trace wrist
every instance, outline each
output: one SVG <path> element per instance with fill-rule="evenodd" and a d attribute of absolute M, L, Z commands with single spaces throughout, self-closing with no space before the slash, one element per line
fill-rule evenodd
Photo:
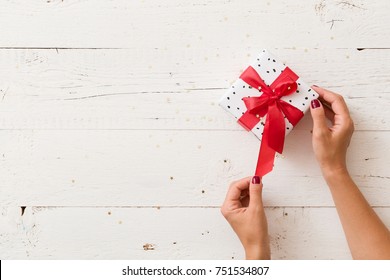
<path fill-rule="evenodd" d="M 252 248 L 248 249 L 245 250 L 245 256 L 246 260 L 270 260 L 271 258 L 270 254 L 270 250 L 269 246 L 265 246 L 261 248 L 260 247 L 256 248 Z"/>
<path fill-rule="evenodd" d="M 322 168 L 322 173 L 325 180 L 329 183 L 335 180 L 338 181 L 339 181 L 344 178 L 350 178 L 350 175 L 346 167 L 347 166 L 341 166 L 339 167 L 334 167 L 326 168 Z"/>
<path fill-rule="evenodd" d="M 338 166 L 325 166 L 321 167 L 321 170 L 323 175 L 325 179 L 330 178 L 341 176 L 349 175 L 348 169 L 347 169 L 346 165 L 342 165 Z"/>

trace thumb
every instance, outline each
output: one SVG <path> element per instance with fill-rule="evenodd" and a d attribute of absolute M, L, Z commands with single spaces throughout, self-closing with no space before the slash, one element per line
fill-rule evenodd
<path fill-rule="evenodd" d="M 249 188 L 249 195 L 250 199 L 249 204 L 249 208 L 256 209 L 259 207 L 263 207 L 262 197 L 262 193 L 263 185 L 261 181 L 261 177 L 257 176 L 253 176 Z"/>
<path fill-rule="evenodd" d="M 318 131 L 324 130 L 324 129 L 328 130 L 324 109 L 319 100 L 315 99 L 316 100 L 312 100 L 311 103 L 310 109 L 313 121 L 313 132 Z"/>

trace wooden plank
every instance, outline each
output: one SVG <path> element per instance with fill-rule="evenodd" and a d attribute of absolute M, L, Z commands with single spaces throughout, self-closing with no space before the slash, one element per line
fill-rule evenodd
<path fill-rule="evenodd" d="M 0 134 L 0 172 L 2 179 L 0 186 L 0 205 L 71 206 L 217 206 L 222 203 L 227 187 L 232 180 L 251 175 L 255 166 L 259 145 L 257 138 L 244 131 L 172 131 L 156 130 L 152 131 L 138 130 L 43 130 L 39 131 L 15 130 L 11 131 L 3 130 Z M 274 171 L 265 178 L 265 204 L 271 206 L 333 206 L 329 192 L 321 176 L 312 152 L 310 132 L 296 130 L 287 137 L 284 155 L 277 158 Z M 373 205 L 389 206 L 390 193 L 388 171 L 389 150 L 385 148 L 390 139 L 390 132 L 358 131 L 354 135 L 349 152 L 349 166 L 355 180 Z"/>
<path fill-rule="evenodd" d="M 3 208 L 0 218 L 0 259 L 169 259 L 243 259 L 243 251 L 240 242 L 220 213 L 218 208 L 182 208 L 178 209 L 166 208 L 155 209 L 135 208 L 67 208 L 27 207 L 22 217 L 19 207 Z M 268 219 L 273 259 L 349 259 L 350 255 L 335 208 L 266 208 L 266 214 Z M 390 208 L 377 208 L 376 211 L 387 225 L 390 226 Z"/>
<path fill-rule="evenodd" d="M 364 194 L 388 226 L 390 219 L 388 159 L 390 134 L 389 118 L 390 24 L 388 1 L 308 1 L 231 0 L 195 1 L 172 0 L 159 2 L 148 0 L 127 1 L 79 0 L 57 1 L 11 1 L 2 1 L 0 12 L 0 174 L 0 259 L 60 259 L 222 259 L 243 258 L 243 250 L 237 238 L 219 213 L 228 185 L 233 180 L 252 174 L 259 145 L 257 139 L 246 132 L 216 104 L 219 98 L 261 48 L 269 48 L 309 83 L 327 87 L 344 95 L 354 118 L 357 130 L 351 144 L 348 160 L 352 175 Z M 350 257 L 331 197 L 317 166 L 310 145 L 311 118 L 307 116 L 287 138 L 284 156 L 277 157 L 275 171 L 264 179 L 264 196 L 272 241 L 273 259 L 346 259 Z M 21 206 L 27 206 L 22 216 Z"/>
<path fill-rule="evenodd" d="M 0 124 L 1 129 L 190 129 L 241 130 L 232 117 L 224 112 L 216 103 L 252 58 L 260 50 L 253 48 L 247 50 L 226 47 L 198 51 L 153 49 L 119 50 L 0 50 L 0 109 L 2 116 Z M 310 84 L 321 85 L 342 93 L 346 98 L 355 122 L 357 130 L 390 130 L 390 123 L 386 113 L 389 105 L 389 94 L 390 50 L 326 49 L 278 49 L 273 51 Z M 311 130 L 311 121 L 304 121 L 296 129 Z"/>
<path fill-rule="evenodd" d="M 243 2 L 238 0 L 226 1 L 210 1 L 202 0 L 197 2 L 176 0 L 164 1 L 157 4 L 152 0 L 132 1 L 83 1 L 79 0 L 63 1 L 43 1 L 26 3 L 22 1 L 3 1 L 0 13 L 0 35 L 2 47 L 79 47 L 94 48 L 127 47 L 140 49 L 151 46 L 162 48 L 206 48 L 230 45 L 235 48 L 242 48 L 259 45 L 289 47 L 297 46 L 314 47 L 390 47 L 390 23 L 388 15 L 388 4 L 386 0 L 376 1 L 312 1 L 308 0 L 291 2 L 287 1 L 250 0 Z"/>

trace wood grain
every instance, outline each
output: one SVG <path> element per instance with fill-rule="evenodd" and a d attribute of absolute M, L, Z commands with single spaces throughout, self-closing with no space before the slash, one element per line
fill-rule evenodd
<path fill-rule="evenodd" d="M 204 48 L 230 46 L 236 49 L 244 49 L 248 46 L 287 47 L 375 47 L 390 47 L 390 21 L 388 15 L 388 3 L 384 1 L 332 1 L 318 0 L 290 1 L 248 0 L 244 2 L 237 0 L 228 1 L 220 0 L 215 1 L 199 0 L 195 2 L 187 0 L 176 0 L 162 1 L 157 4 L 154 0 L 118 1 L 69 0 L 65 1 L 56 0 L 33 2 L 14 1 L 3 1 L 0 13 L 0 25 L 5 27 L 0 29 L 1 47 L 49 47 L 92 48 L 119 48 L 127 47 L 141 50 L 145 47 L 168 48 Z"/>
<path fill-rule="evenodd" d="M 61 206 L 164 206 L 178 205 L 183 206 L 206 205 L 219 206 L 224 198 L 227 187 L 232 180 L 251 175 L 255 166 L 259 144 L 258 139 L 244 131 L 227 131 L 95 130 L 73 130 L 9 131 L 0 131 L 0 144 L 3 153 L 0 163 L 3 176 L 0 205 Z M 284 155 L 277 158 L 275 171 L 264 179 L 266 205 L 279 206 L 329 206 L 333 204 L 312 153 L 310 132 L 297 130 L 288 135 Z M 385 147 L 390 137 L 390 132 L 365 132 L 356 132 L 349 151 L 349 165 L 354 178 L 372 203 L 377 206 L 389 206 L 388 167 L 389 150 L 377 148 Z"/>
<path fill-rule="evenodd" d="M 390 225 L 389 153 L 390 24 L 388 1 L 336 0 L 295 1 L 235 0 L 198 1 L 180 0 L 154 1 L 150 0 L 118 1 L 67 0 L 29 1 L 0 1 L 0 229 L 0 259 L 243 259 L 243 249 L 219 211 L 230 181 L 252 174 L 259 146 L 258 140 L 244 130 L 216 104 L 218 100 L 261 48 L 267 48 L 286 63 L 309 84 L 317 84 L 342 94 L 348 103 L 356 128 L 349 151 L 348 163 L 354 180 L 386 224 Z M 275 170 L 264 179 L 264 197 L 269 224 L 273 259 L 349 259 L 350 255 L 332 200 L 313 155 L 311 145 L 312 119 L 307 115 L 287 138 L 284 155 L 276 158 Z"/>
<path fill-rule="evenodd" d="M 150 48 L 138 50 L 0 50 L 0 109 L 2 113 L 0 124 L 1 129 L 182 129 L 241 130 L 234 120 L 217 105 L 218 100 L 247 64 L 260 49 L 254 48 L 247 50 L 241 48 L 233 49 L 229 47 L 221 49 L 211 49 L 206 51 L 156 50 Z M 386 50 L 326 49 L 278 49 L 273 52 L 284 61 L 308 83 L 327 87 L 344 95 L 351 110 L 357 130 L 390 130 L 390 124 L 386 114 L 389 103 L 389 92 L 390 52 Z M 299 126 L 295 129 L 311 129 L 310 122 Z"/>
<path fill-rule="evenodd" d="M 219 209 L 211 208 L 85 208 L 40 207 L 27 208 L 22 217 L 19 207 L 2 208 L 0 235 L 0 259 L 7 259 L 125 259 L 243 259 L 243 252 L 240 243 L 228 224 L 221 216 Z M 269 224 L 273 259 L 350 259 L 350 253 L 334 208 L 290 208 L 266 208 Z M 390 225 L 390 208 L 376 208 L 376 212 Z"/>

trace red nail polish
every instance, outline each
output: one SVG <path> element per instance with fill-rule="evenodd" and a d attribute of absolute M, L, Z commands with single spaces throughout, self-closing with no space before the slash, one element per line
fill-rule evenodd
<path fill-rule="evenodd" d="M 313 109 L 317 108 L 321 106 L 320 103 L 317 99 L 315 99 L 311 101 L 311 106 Z"/>
<path fill-rule="evenodd" d="M 252 180 L 252 184 L 260 184 L 261 182 L 261 178 L 258 176 L 253 176 Z"/>
<path fill-rule="evenodd" d="M 314 85 L 311 86 L 315 87 L 319 87 L 320 86 Z"/>

